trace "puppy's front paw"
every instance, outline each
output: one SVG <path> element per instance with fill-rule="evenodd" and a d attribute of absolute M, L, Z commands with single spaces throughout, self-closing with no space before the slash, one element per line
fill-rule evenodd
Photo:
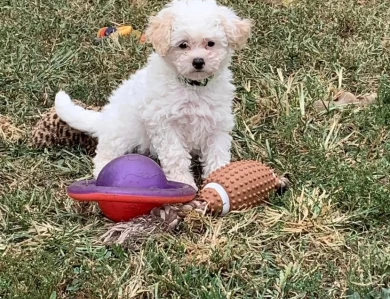
<path fill-rule="evenodd" d="M 227 161 L 221 161 L 221 162 L 217 164 L 218 163 L 211 163 L 208 165 L 204 166 L 202 177 L 203 180 L 207 179 L 211 174 L 212 173 L 217 170 L 228 164 L 229 164 L 229 160 L 225 160 Z"/>

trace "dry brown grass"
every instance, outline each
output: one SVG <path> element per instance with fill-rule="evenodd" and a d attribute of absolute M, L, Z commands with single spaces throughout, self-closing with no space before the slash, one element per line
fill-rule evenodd
<path fill-rule="evenodd" d="M 9 117 L 4 116 L 0 115 L 0 139 L 1 139 L 8 142 L 14 143 L 22 139 L 26 134 L 25 128 L 21 128 L 16 126 Z"/>

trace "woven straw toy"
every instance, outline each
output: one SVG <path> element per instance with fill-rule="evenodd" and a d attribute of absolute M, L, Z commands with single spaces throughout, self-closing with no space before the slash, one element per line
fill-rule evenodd
<path fill-rule="evenodd" d="M 167 205 L 158 208 L 154 208 L 149 215 L 136 218 L 128 222 L 119 223 L 111 227 L 102 237 L 103 243 L 116 243 L 121 244 L 134 239 L 148 235 L 152 232 L 159 231 L 170 231 L 176 228 L 179 223 L 184 219 L 189 212 L 194 211 L 202 215 L 208 213 L 223 216 L 229 212 L 235 210 L 240 210 L 260 205 L 275 191 L 279 193 L 284 192 L 289 184 L 289 180 L 285 177 L 277 177 L 274 173 L 272 169 L 261 163 L 256 161 L 240 161 L 233 162 L 213 172 L 205 181 L 202 186 L 197 198 L 188 203 L 180 205 Z"/>

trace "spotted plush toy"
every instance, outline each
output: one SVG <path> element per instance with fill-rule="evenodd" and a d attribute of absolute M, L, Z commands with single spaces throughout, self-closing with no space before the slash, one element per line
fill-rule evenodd
<path fill-rule="evenodd" d="M 45 148 L 59 146 L 79 146 L 87 151 L 91 155 L 94 155 L 97 143 L 97 139 L 86 133 L 76 130 L 60 119 L 57 114 L 54 107 L 43 114 L 40 120 L 37 122 L 32 131 L 32 137 L 31 139 L 32 145 L 38 148 Z M 88 109 L 98 111 L 102 108 L 93 106 L 87 106 L 79 101 L 75 101 L 80 105 Z"/>

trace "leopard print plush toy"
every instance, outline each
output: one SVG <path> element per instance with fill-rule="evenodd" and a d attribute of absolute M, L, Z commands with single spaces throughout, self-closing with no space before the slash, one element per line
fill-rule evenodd
<path fill-rule="evenodd" d="M 32 131 L 32 137 L 31 139 L 32 145 L 38 148 L 45 148 L 59 146 L 79 146 L 87 151 L 88 155 L 94 155 L 97 143 L 97 139 L 83 132 L 76 130 L 60 119 L 57 114 L 54 107 L 43 114 L 40 120 L 36 124 Z M 74 101 L 78 104 L 88 109 L 98 111 L 102 108 L 93 106 L 87 106 L 78 101 Z"/>

